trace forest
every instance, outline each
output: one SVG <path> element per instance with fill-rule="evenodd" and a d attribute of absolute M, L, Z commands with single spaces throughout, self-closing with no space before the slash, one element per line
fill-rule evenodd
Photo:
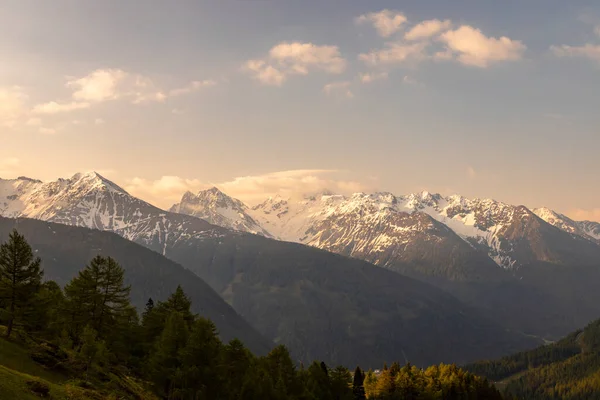
<path fill-rule="evenodd" d="M 0 365 L 0 398 L 113 399 L 232 399 L 349 399 L 502 399 L 500 393 L 486 380 L 452 365 L 433 366 L 426 369 L 396 363 L 377 371 L 364 371 L 357 367 L 351 371 L 347 366 L 329 366 L 318 360 L 307 366 L 294 361 L 283 345 L 274 346 L 266 356 L 256 357 L 237 338 L 223 344 L 213 322 L 190 312 L 191 301 L 180 287 L 164 301 L 149 300 L 140 316 L 129 301 L 131 287 L 124 285 L 124 269 L 111 257 L 96 256 L 63 288 L 54 282 L 44 279 L 43 264 L 21 234 L 13 230 L 8 241 L 0 246 Z"/>

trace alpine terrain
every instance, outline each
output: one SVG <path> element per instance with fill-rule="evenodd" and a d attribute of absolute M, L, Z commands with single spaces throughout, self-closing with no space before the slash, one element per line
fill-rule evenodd
<path fill-rule="evenodd" d="M 398 196 L 389 193 L 357 194 L 345 196 L 325 192 L 298 199 L 270 198 L 258 205 L 237 215 L 241 218 L 253 218 L 269 236 L 282 240 L 301 243 L 340 254 L 365 260 L 375 264 L 440 286 L 467 302 L 480 308 L 498 321 L 514 329 L 549 338 L 558 337 L 588 322 L 600 314 L 600 296 L 590 286 L 590 282 L 600 279 L 600 224 L 589 222 L 576 222 L 547 209 L 530 209 L 522 205 L 516 206 L 489 199 L 470 199 L 457 195 L 445 197 L 427 192 Z M 178 206 L 180 210 L 190 209 L 184 204 L 191 202 L 195 210 L 214 209 L 210 203 L 203 201 L 207 196 L 204 191 L 195 196 L 186 195 Z"/>
<path fill-rule="evenodd" d="M 445 292 L 433 286 L 372 265 L 368 263 L 299 244 L 281 242 L 258 235 L 218 227 L 196 217 L 164 211 L 130 195 L 119 186 L 94 172 L 46 183 L 25 178 L 0 181 L 0 213 L 6 217 L 40 219 L 45 221 L 112 232 L 151 249 L 184 266 L 202 278 L 254 327 L 269 340 L 288 345 L 297 360 L 321 359 L 334 364 L 354 365 L 360 361 L 363 365 L 374 366 L 400 357 L 420 365 L 443 361 L 461 362 L 500 355 L 533 346 L 540 341 L 520 333 L 507 330 Z M 240 203 L 226 201 L 212 210 L 223 210 L 223 205 Z M 228 221 L 233 222 L 232 213 L 227 213 Z M 179 209 L 191 209 L 185 203 Z M 205 196 L 212 202 L 215 196 Z"/>

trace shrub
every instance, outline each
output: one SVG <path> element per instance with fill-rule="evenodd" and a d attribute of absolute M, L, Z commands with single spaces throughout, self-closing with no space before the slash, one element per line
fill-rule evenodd
<path fill-rule="evenodd" d="M 32 392 L 41 397 L 49 397 L 50 392 L 50 388 L 48 384 L 44 382 L 33 380 L 29 381 L 26 382 L 26 383 L 28 387 Z"/>

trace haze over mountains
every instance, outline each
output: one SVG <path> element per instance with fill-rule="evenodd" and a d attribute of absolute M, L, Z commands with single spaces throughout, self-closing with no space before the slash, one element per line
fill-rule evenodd
<path fill-rule="evenodd" d="M 288 243 L 216 226 L 196 217 L 164 211 L 130 195 L 117 185 L 94 172 L 48 183 L 25 178 L 0 181 L 0 214 L 10 218 L 25 217 L 63 224 L 109 231 L 149 248 L 184 266 L 203 279 L 244 318 L 270 341 L 287 344 L 298 360 L 321 359 L 331 363 L 374 365 L 401 357 L 422 365 L 443 361 L 461 362 L 504 354 L 535 345 L 539 341 L 491 321 L 476 310 L 436 287 L 372 265 L 368 263 L 299 244 Z M 147 276 L 148 281 L 160 280 L 161 276 Z M 228 201 L 222 204 L 240 204 Z"/>
<path fill-rule="evenodd" d="M 288 344 L 298 359 L 324 359 L 333 362 L 354 363 L 359 360 L 376 363 L 403 352 L 414 362 L 463 361 L 494 356 L 539 343 L 523 335 L 554 339 L 586 324 L 600 314 L 600 295 L 594 286 L 600 279 L 599 223 L 574 221 L 545 209 L 532 210 L 495 201 L 424 193 L 397 196 L 387 193 L 336 195 L 328 192 L 296 200 L 273 197 L 252 208 L 214 188 L 194 195 L 188 192 L 168 213 L 134 197 L 114 183 L 93 172 L 47 183 L 26 178 L 0 181 L 0 215 L 11 218 L 23 217 L 114 232 L 176 261 L 203 279 L 261 333 L 274 342 Z M 449 334 L 459 339 L 451 346 L 432 347 L 430 343 L 448 340 Z"/>
<path fill-rule="evenodd" d="M 600 278 L 600 224 L 591 221 L 577 222 L 547 209 L 529 209 L 524 206 L 516 206 L 489 199 L 469 199 L 457 195 L 445 197 L 427 192 L 398 196 L 388 193 L 358 194 L 343 196 L 328 192 L 299 199 L 270 198 L 251 209 L 214 188 L 195 195 L 187 192 L 172 210 L 184 212 L 218 224 L 224 223 L 213 216 L 226 217 L 228 227 L 236 226 L 238 220 L 256 222 L 249 231 L 256 232 L 263 231 L 270 237 L 305 244 L 344 255 L 362 259 L 386 268 L 439 286 L 466 302 L 483 310 L 498 322 L 513 329 L 549 338 L 558 337 L 588 322 L 600 313 L 599 299 L 589 282 Z"/>

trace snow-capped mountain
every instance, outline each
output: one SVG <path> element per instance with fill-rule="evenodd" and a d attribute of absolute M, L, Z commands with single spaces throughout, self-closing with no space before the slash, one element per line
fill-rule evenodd
<path fill-rule="evenodd" d="M 569 261 L 555 249 L 556 240 L 570 241 L 575 240 L 570 234 L 554 239 L 552 228 L 546 221 L 568 233 L 592 238 L 597 228 L 591 222 L 587 225 L 569 220 L 570 224 L 557 225 L 540 212 L 535 213 L 524 206 L 516 206 L 489 199 L 469 199 L 456 195 L 445 197 L 427 192 L 398 196 L 388 193 L 358 194 L 343 196 L 326 192 L 298 199 L 288 199 L 273 197 L 245 212 L 267 232 L 277 239 L 301 243 L 334 252 L 366 260 L 382 266 L 407 272 L 402 265 L 409 263 L 423 266 L 427 275 L 451 275 L 453 279 L 461 279 L 467 275 L 474 279 L 498 275 L 491 266 L 492 262 L 505 270 L 516 270 L 533 262 L 558 262 Z M 577 231 L 567 229 L 572 225 Z"/>
<path fill-rule="evenodd" d="M 48 183 L 25 178 L 0 181 L 0 215 L 11 218 L 26 217 L 64 224 L 110 231 L 162 254 L 192 271 L 203 279 L 262 334 L 271 340 L 285 344 L 302 360 L 324 359 L 333 363 L 356 364 L 358 351 L 369 356 L 379 363 L 388 357 L 397 357 L 400 350 L 405 348 L 411 358 L 424 363 L 439 362 L 443 351 L 452 360 L 487 358 L 492 351 L 522 346 L 524 336 L 507 330 L 499 324 L 491 323 L 477 311 L 436 287 L 374 266 L 357 259 L 350 259 L 316 249 L 215 226 L 197 217 L 164 211 L 128 194 L 124 189 L 95 173 L 86 173 Z M 219 204 L 213 211 L 232 210 L 231 206 L 237 204 L 213 192 L 218 201 L 207 195 L 202 199 L 210 204 Z M 147 279 L 159 294 L 163 288 L 155 275 Z M 6 224 L 24 228 L 32 221 L 18 220 Z M 137 267 L 142 277 L 146 266 L 141 262 Z M 66 234 L 52 243 L 69 241 Z M 444 341 L 449 336 L 453 338 L 451 347 Z M 53 235 L 58 233 L 51 226 L 47 226 Z M 161 273 L 168 276 L 171 272 L 166 268 Z M 436 222 L 422 221 L 423 226 Z M 338 327 L 352 327 L 351 331 Z"/>
<path fill-rule="evenodd" d="M 566 232 L 577 235 L 600 244 L 600 223 L 589 221 L 575 221 L 564 215 L 544 207 L 545 208 L 537 208 L 532 211 L 539 217 L 550 224 Z"/>
<path fill-rule="evenodd" d="M 181 202 L 173 206 L 170 210 L 172 212 L 185 214 L 197 217 L 205 220 L 212 224 L 231 229 L 257 234 L 270 237 L 270 234 L 266 231 L 248 214 L 249 208 L 239 200 L 231 198 L 215 187 L 207 190 L 201 191 L 196 195 L 188 191 L 183 196 Z"/>
<path fill-rule="evenodd" d="M 196 218 L 185 217 L 181 214 L 168 213 L 132 196 L 116 184 L 94 172 L 84 174 L 79 173 L 68 179 L 61 179 L 47 183 L 23 177 L 11 180 L 0 180 L 0 215 L 11 218 L 24 217 L 64 224 L 114 232 L 130 240 L 140 243 L 165 254 L 169 243 L 185 238 L 194 237 L 209 237 L 223 235 L 223 229 Z"/>

